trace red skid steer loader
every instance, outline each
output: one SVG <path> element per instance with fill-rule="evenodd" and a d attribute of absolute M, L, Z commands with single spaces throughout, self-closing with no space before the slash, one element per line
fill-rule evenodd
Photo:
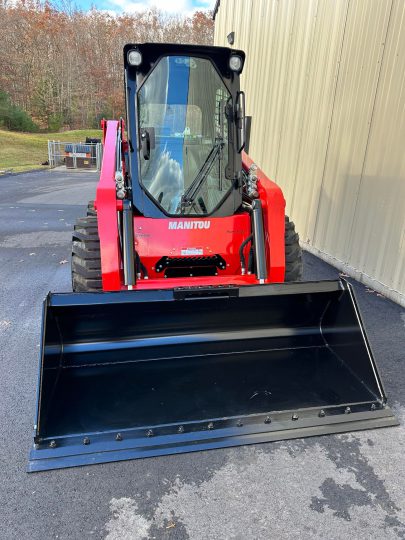
<path fill-rule="evenodd" d="M 300 282 L 302 267 L 301 251 L 294 225 L 285 215 L 285 202 L 281 190 L 248 158 L 244 94 L 239 88 L 245 53 L 227 48 L 160 44 L 129 45 L 124 48 L 126 120 L 103 122 L 104 155 L 95 201 L 75 226 L 72 248 L 72 293 L 50 294 L 44 300 L 37 411 L 29 471 L 34 471 L 387 426 L 398 424 L 389 407 L 351 286 L 345 281 Z"/>

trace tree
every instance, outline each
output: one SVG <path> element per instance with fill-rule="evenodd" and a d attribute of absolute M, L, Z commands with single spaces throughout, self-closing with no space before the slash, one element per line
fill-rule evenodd
<path fill-rule="evenodd" d="M 150 41 L 184 43 L 213 44 L 213 21 L 207 12 L 196 12 L 191 18 L 165 14 L 155 8 L 138 13 L 113 16 L 94 8 L 88 12 L 78 11 L 69 0 L 60 0 L 56 3 L 38 0 L 0 0 L 0 88 L 10 96 L 12 103 L 34 118 L 42 128 L 50 129 L 59 126 L 75 128 L 92 126 L 103 115 L 117 118 L 125 113 L 123 85 L 123 64 L 122 51 L 125 43 Z"/>
<path fill-rule="evenodd" d="M 7 93 L 0 91 L 0 126 L 7 129 L 17 131 L 35 132 L 38 131 L 38 127 L 27 113 L 17 106 L 12 104 Z"/>

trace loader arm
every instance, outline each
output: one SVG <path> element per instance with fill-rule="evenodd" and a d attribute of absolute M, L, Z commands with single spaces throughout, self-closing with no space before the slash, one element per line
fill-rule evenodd
<path fill-rule="evenodd" d="M 122 201 L 117 200 L 115 176 L 116 172 L 116 157 L 117 135 L 119 125 L 119 121 L 109 121 L 105 123 L 105 132 L 102 165 L 99 183 L 97 187 L 96 201 L 95 207 L 99 209 L 99 213 L 102 219 L 98 219 L 98 229 L 100 241 L 102 277 L 103 289 L 112 291 L 121 289 L 122 278 L 120 269 L 122 264 L 122 258 L 120 246 L 117 214 L 122 208 Z"/>
<path fill-rule="evenodd" d="M 268 277 L 268 282 L 284 282 L 285 274 L 285 246 L 284 241 L 285 219 L 285 200 L 281 188 L 274 182 L 270 180 L 260 168 L 256 168 L 256 173 L 258 180 L 259 196 L 262 203 L 266 234 L 266 242 L 265 242 Z M 247 173 L 254 162 L 244 151 L 242 154 L 242 162 L 243 168 Z"/>

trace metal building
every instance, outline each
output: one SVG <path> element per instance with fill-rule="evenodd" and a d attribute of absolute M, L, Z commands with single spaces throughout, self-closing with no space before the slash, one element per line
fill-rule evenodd
<path fill-rule="evenodd" d="M 272 179 L 282 186 L 287 202 L 287 212 L 295 221 L 305 248 L 385 295 L 405 306 L 405 0 L 218 0 L 215 9 L 215 45 L 228 45 L 234 31 L 233 47 L 243 49 L 247 55 L 243 80 L 247 103 L 247 114 L 253 115 L 250 154 Z"/>

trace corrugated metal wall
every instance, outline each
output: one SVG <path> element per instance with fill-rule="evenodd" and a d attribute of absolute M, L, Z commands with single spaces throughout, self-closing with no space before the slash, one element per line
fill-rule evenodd
<path fill-rule="evenodd" d="M 287 203 L 287 212 L 292 217 L 307 248 L 405 306 L 405 0 L 221 0 L 215 22 L 215 43 L 227 46 L 227 34 L 235 30 L 235 47 L 245 50 L 247 58 L 242 84 L 246 92 L 248 114 L 253 115 L 250 155 L 283 188 Z"/>

